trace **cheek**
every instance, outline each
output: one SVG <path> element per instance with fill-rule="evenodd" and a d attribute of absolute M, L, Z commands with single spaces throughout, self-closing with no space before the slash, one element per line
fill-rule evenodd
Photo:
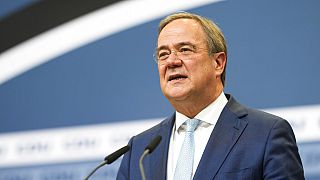
<path fill-rule="evenodd" d="M 197 82 L 204 83 L 207 81 L 211 80 L 214 76 L 214 72 L 213 65 L 209 63 L 202 63 L 198 64 L 194 64 L 189 66 L 189 70 L 188 70 L 192 76 Z"/>
<path fill-rule="evenodd" d="M 159 74 L 162 74 L 163 70 L 163 66 L 159 65 L 158 66 L 158 70 Z"/>
<path fill-rule="evenodd" d="M 158 65 L 158 70 L 160 81 L 164 81 L 165 77 L 165 74 L 166 68 L 163 66 Z"/>
<path fill-rule="evenodd" d="M 189 75 L 194 76 L 196 76 L 203 73 L 205 66 L 203 64 L 194 62 L 193 61 L 189 61 L 191 62 L 185 63 L 185 68 Z"/>

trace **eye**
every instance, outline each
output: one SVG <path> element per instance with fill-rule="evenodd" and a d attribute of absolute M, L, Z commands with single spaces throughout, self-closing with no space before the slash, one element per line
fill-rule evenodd
<path fill-rule="evenodd" d="M 158 54 L 158 59 L 163 60 L 168 58 L 170 53 L 168 52 L 170 51 L 160 51 Z"/>
<path fill-rule="evenodd" d="M 192 47 L 186 46 L 184 46 L 180 48 L 179 51 L 180 53 L 185 54 L 190 54 L 194 52 L 194 49 Z"/>

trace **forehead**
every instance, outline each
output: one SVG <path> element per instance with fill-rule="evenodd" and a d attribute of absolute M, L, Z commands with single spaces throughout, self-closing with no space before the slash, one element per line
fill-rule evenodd
<path fill-rule="evenodd" d="M 173 45 L 184 42 L 188 42 L 194 44 L 205 43 L 205 34 L 200 24 L 196 20 L 190 19 L 177 19 L 167 24 L 162 30 L 159 34 L 158 39 L 158 47 L 163 46 L 168 46 Z"/>

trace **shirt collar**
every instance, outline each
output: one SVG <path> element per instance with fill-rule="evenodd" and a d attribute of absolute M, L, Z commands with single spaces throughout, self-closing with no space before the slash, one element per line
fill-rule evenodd
<path fill-rule="evenodd" d="M 215 125 L 223 109 L 227 103 L 228 101 L 224 93 L 222 92 L 215 101 L 214 101 L 210 104 L 208 106 L 195 116 L 195 119 L 201 120 L 201 124 L 208 125 Z M 180 126 L 186 121 L 186 120 L 191 119 L 186 116 L 176 111 L 175 131 L 177 131 Z"/>

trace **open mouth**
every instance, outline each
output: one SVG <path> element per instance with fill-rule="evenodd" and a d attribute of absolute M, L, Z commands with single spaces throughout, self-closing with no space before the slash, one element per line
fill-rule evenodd
<path fill-rule="evenodd" d="M 178 74 L 174 75 L 169 76 L 168 81 L 177 80 L 179 80 L 187 78 L 187 76 Z"/>

